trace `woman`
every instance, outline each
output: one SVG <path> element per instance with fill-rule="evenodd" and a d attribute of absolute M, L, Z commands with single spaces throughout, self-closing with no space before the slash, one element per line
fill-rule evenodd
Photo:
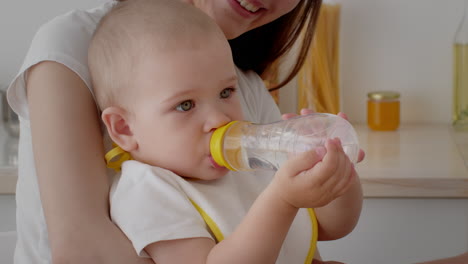
<path fill-rule="evenodd" d="M 71 12 L 56 18 L 41 27 L 35 37 L 21 69 L 8 91 L 9 102 L 19 115 L 21 122 L 21 134 L 19 150 L 20 163 L 17 190 L 17 221 L 18 239 L 14 263 L 152 263 L 145 259 L 137 258 L 128 240 L 109 218 L 108 200 L 110 172 L 106 170 L 103 158 L 107 142 L 102 132 L 98 110 L 95 103 L 87 65 L 87 49 L 94 30 L 101 17 L 114 5 L 113 1 L 91 10 Z M 209 0 L 205 1 L 191 0 L 182 0 L 199 8 L 215 20 L 230 41 L 237 66 L 243 70 L 252 70 L 259 74 L 263 73 L 270 63 L 289 50 L 303 28 L 307 28 L 300 54 L 304 54 L 311 40 L 321 2 L 321 0 Z M 247 107 L 258 107 L 259 121 L 267 122 L 277 118 L 279 112 L 271 99 L 265 97 L 263 105 L 247 105 Z M 296 74 L 305 56 L 301 56 L 285 82 Z M 342 234 L 348 234 L 354 227 L 355 221 L 343 226 Z M 259 86 L 258 76 L 248 85 Z"/>

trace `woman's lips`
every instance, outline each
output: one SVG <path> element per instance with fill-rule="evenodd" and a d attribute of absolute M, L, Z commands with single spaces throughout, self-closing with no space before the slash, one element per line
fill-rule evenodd
<path fill-rule="evenodd" d="M 263 12 L 264 10 L 265 9 L 261 8 L 255 12 L 251 12 L 243 7 L 237 0 L 228 0 L 228 1 L 233 9 L 240 15 L 245 18 L 252 18 L 258 16 L 258 14 Z"/>

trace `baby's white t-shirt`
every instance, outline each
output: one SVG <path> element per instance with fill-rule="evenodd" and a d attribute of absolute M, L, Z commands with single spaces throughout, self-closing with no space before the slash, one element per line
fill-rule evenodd
<path fill-rule="evenodd" d="M 207 181 L 199 180 L 188 180 L 168 170 L 132 160 L 123 162 L 121 175 L 116 176 L 110 195 L 111 216 L 113 220 L 131 241 L 136 251 L 140 256 L 149 257 L 143 249 L 148 245 L 160 241 L 204 237 L 211 238 L 218 242 L 231 235 L 242 221 L 258 196 L 270 182 L 272 176 L 259 171 L 247 172 L 231 172 L 219 179 Z M 312 233 L 317 230 L 314 214 L 307 209 L 300 209 L 293 222 L 284 241 L 275 264 L 310 263 L 315 251 L 317 234 Z M 256 241 L 262 243 L 265 241 Z"/>
<path fill-rule="evenodd" d="M 15 264 L 51 263 L 51 257 L 47 232 L 39 191 L 33 155 L 29 114 L 29 109 L 26 96 L 26 84 L 28 69 L 34 65 L 44 61 L 53 61 L 63 64 L 78 75 L 93 93 L 90 76 L 87 64 L 87 57 L 88 47 L 94 31 L 99 21 L 112 7 L 117 2 L 111 1 L 89 10 L 75 10 L 55 18 L 42 26 L 35 35 L 28 52 L 18 73 L 8 89 L 7 93 L 9 104 L 19 116 L 20 123 L 19 155 L 18 180 L 16 190 L 16 199 L 17 211 L 16 215 L 17 231 L 17 243 L 15 253 Z M 243 72 L 238 69 L 239 85 L 239 93 L 245 119 L 259 123 L 265 123 L 280 120 L 280 113 L 276 105 L 267 91 L 258 75 L 253 72 Z"/>

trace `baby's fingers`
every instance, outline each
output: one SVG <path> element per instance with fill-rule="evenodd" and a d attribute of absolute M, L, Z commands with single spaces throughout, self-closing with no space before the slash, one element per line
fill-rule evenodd
<path fill-rule="evenodd" d="M 354 166 L 348 159 L 348 162 L 347 162 L 341 178 L 336 184 L 333 189 L 333 191 L 337 197 L 338 197 L 344 194 L 348 189 L 350 187 L 353 180 L 356 176 L 357 174 L 354 168 Z"/>
<path fill-rule="evenodd" d="M 341 147 L 338 139 L 327 139 L 325 146 L 327 153 L 324 157 L 319 170 L 320 170 L 320 174 L 327 175 L 331 175 L 335 174 L 337 169 L 339 168 L 340 158 L 340 151 Z"/>
<path fill-rule="evenodd" d="M 329 190 L 336 189 L 336 186 L 349 174 L 347 174 L 350 170 L 352 165 L 342 148 L 340 141 L 337 139 L 331 139 L 326 142 L 327 153 L 320 165 L 316 167 L 319 175 L 324 175 L 322 185 Z"/>
<path fill-rule="evenodd" d="M 303 171 L 307 170 L 311 168 L 323 159 L 327 151 L 324 147 L 317 147 L 316 149 L 302 153 L 298 154 L 298 155 L 291 158 L 280 168 L 279 172 L 283 171 L 287 171 L 289 175 L 297 175 Z"/>

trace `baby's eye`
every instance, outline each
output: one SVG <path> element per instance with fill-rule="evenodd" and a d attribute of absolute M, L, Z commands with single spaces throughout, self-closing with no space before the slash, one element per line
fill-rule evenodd
<path fill-rule="evenodd" d="M 191 110 L 194 106 L 194 102 L 191 100 L 186 100 L 179 104 L 176 108 L 176 110 L 184 112 Z"/>
<path fill-rule="evenodd" d="M 225 88 L 227 89 L 223 89 L 220 94 L 220 97 L 224 99 L 231 97 L 232 93 L 236 92 L 235 91 L 235 88 Z"/>

